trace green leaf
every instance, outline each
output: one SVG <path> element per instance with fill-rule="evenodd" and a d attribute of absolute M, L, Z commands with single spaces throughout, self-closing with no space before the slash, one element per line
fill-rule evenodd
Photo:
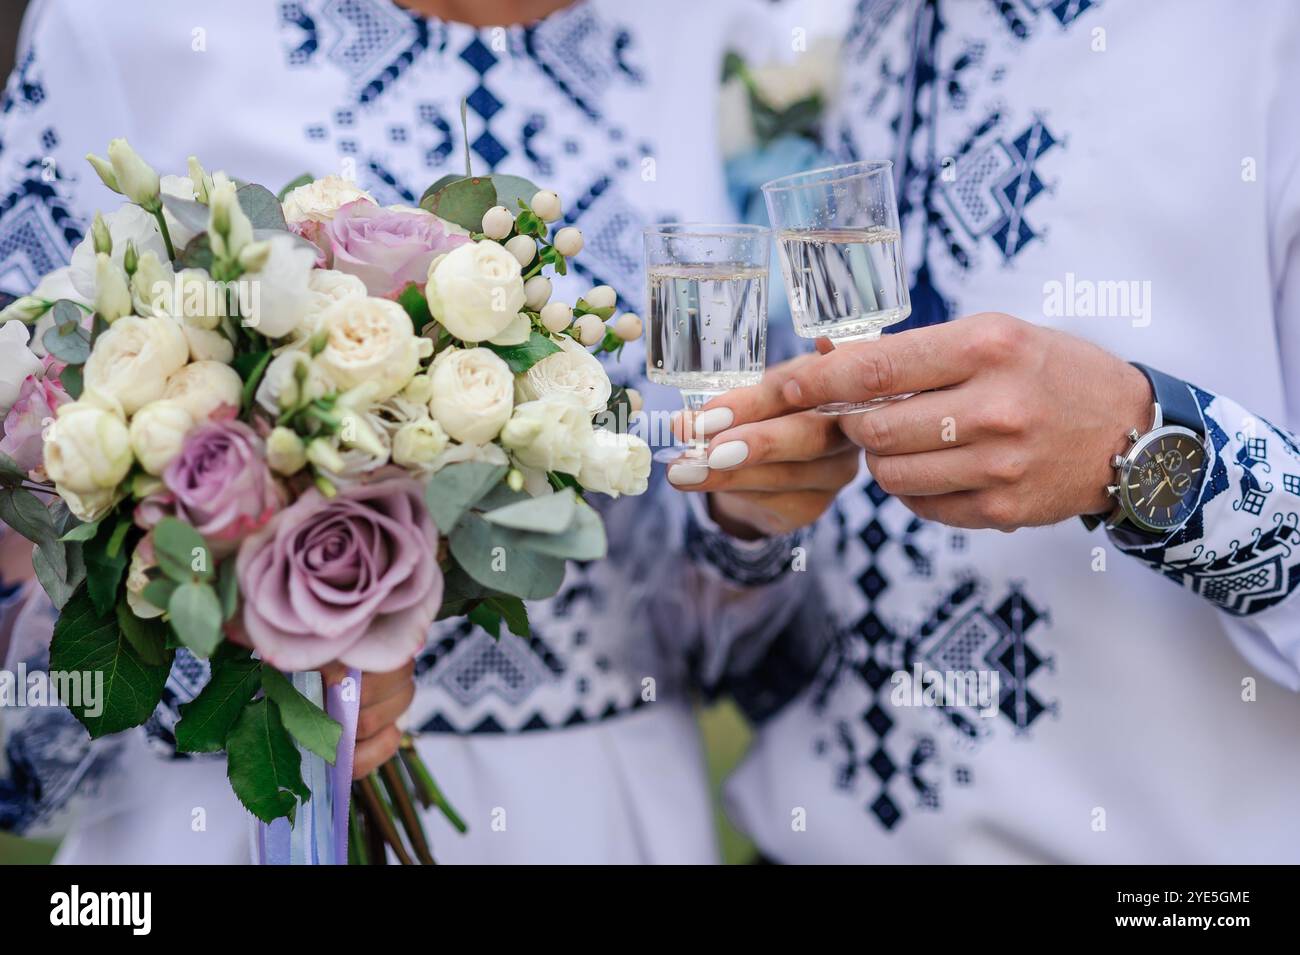
<path fill-rule="evenodd" d="M 213 587 L 205 583 L 188 582 L 179 584 L 171 596 L 167 608 L 172 628 L 180 642 L 200 657 L 209 657 L 221 642 L 223 617 L 221 604 Z"/>
<path fill-rule="evenodd" d="M 86 577 L 84 558 L 80 544 L 56 542 L 36 547 L 33 551 L 32 560 L 34 573 L 56 609 L 62 610 L 72 595 L 83 583 Z"/>
<path fill-rule="evenodd" d="M 632 413 L 631 401 L 626 386 L 615 386 L 612 390 L 606 409 L 595 417 L 593 425 L 618 433 L 626 433 Z"/>
<path fill-rule="evenodd" d="M 289 193 L 302 186 L 308 185 L 315 181 L 315 177 L 309 173 L 303 173 L 286 183 L 277 194 L 277 198 L 282 204 Z"/>
<path fill-rule="evenodd" d="M 217 590 L 220 599 L 224 621 L 228 621 L 232 619 L 238 608 L 239 593 L 235 559 L 231 557 L 222 563 L 219 567 Z"/>
<path fill-rule="evenodd" d="M 58 538 L 49 509 L 31 492 L 22 488 L 7 488 L 0 491 L 0 520 L 36 545 L 56 543 Z M 65 568 L 59 572 L 66 572 Z"/>
<path fill-rule="evenodd" d="M 495 639 L 499 639 L 500 625 L 502 621 L 501 615 L 484 601 L 470 609 L 466 616 L 469 621 L 482 629 Z"/>
<path fill-rule="evenodd" d="M 171 666 L 171 655 L 167 654 L 162 664 L 152 665 L 140 659 L 119 626 L 115 612 L 100 614 L 85 589 L 80 589 L 70 599 L 54 628 L 50 654 L 50 670 L 69 673 L 103 673 L 102 697 L 92 707 L 84 695 L 81 701 L 65 701 L 76 718 L 86 727 L 93 739 L 143 724 L 149 718 L 160 701 Z"/>
<path fill-rule="evenodd" d="M 78 524 L 59 538 L 62 541 L 88 541 L 93 539 L 96 535 L 100 525 L 100 520 L 91 522 Z"/>
<path fill-rule="evenodd" d="M 299 744 L 332 765 L 336 762 L 338 744 L 342 733 L 342 726 L 314 703 L 301 694 L 283 674 L 268 665 L 262 668 L 262 687 L 267 696 L 277 705 L 285 727 Z"/>
<path fill-rule="evenodd" d="M 167 662 L 167 628 L 160 618 L 144 619 L 137 617 L 125 600 L 117 604 L 115 611 L 119 629 L 138 657 L 146 664 L 152 666 L 160 666 Z"/>
<path fill-rule="evenodd" d="M 218 752 L 225 748 L 228 734 L 248 702 L 261 686 L 262 663 L 252 658 L 246 650 L 224 646 L 213 656 L 211 678 L 195 699 L 180 706 L 181 719 L 175 730 L 178 750 L 185 752 Z"/>
<path fill-rule="evenodd" d="M 227 771 L 233 790 L 244 806 L 258 818 L 268 823 L 279 817 L 293 817 L 298 799 L 307 800 L 310 794 L 301 776 L 301 756 L 284 726 L 277 708 L 271 701 L 264 698 L 250 703 L 242 709 L 226 740 L 228 759 Z"/>
<path fill-rule="evenodd" d="M 527 638 L 531 633 L 525 603 L 518 598 L 504 595 L 496 595 L 486 599 L 483 604 L 488 607 L 506 622 L 510 632 L 518 636 Z"/>
<path fill-rule="evenodd" d="M 167 610 L 171 597 L 177 586 L 175 582 L 165 578 L 158 578 L 147 583 L 141 592 L 141 596 L 150 604 L 161 610 Z"/>
<path fill-rule="evenodd" d="M 170 578 L 178 582 L 185 582 L 194 580 L 207 581 L 213 576 L 213 561 L 211 553 L 202 537 L 193 527 L 174 517 L 168 517 L 161 520 L 156 526 L 153 533 L 154 547 L 159 567 Z"/>
<path fill-rule="evenodd" d="M 443 570 L 444 587 L 442 604 L 438 613 L 438 619 L 466 616 L 479 601 L 487 594 L 487 590 L 464 571 L 459 565 L 452 561 Z"/>
<path fill-rule="evenodd" d="M 549 337 L 533 329 L 528 340 L 520 345 L 508 346 L 500 346 L 489 343 L 483 343 L 483 347 L 489 348 L 506 362 L 513 374 L 520 374 L 526 371 L 539 361 L 551 354 L 561 351 L 561 347 Z"/>
<path fill-rule="evenodd" d="M 60 375 L 60 381 L 70 398 L 76 401 L 81 395 L 84 388 L 82 368 L 77 365 L 67 365 Z"/>
<path fill-rule="evenodd" d="M 20 484 L 27 479 L 27 473 L 11 458 L 7 455 L 0 453 L 0 484 L 7 486 L 12 486 Z"/>
<path fill-rule="evenodd" d="M 450 552 L 470 576 L 483 585 L 500 592 L 525 599 L 541 599 L 554 595 L 562 584 L 565 571 L 565 563 L 563 559 L 540 553 L 519 546 L 515 539 L 515 532 L 493 526 L 471 512 L 464 517 L 450 537 Z"/>
<path fill-rule="evenodd" d="M 421 197 L 419 205 L 424 206 L 425 200 L 429 198 L 442 189 L 452 183 L 469 177 L 462 174 L 454 173 L 449 173 L 441 177 L 428 187 L 426 189 Z"/>
<path fill-rule="evenodd" d="M 119 599 L 119 585 L 129 560 L 126 550 L 122 545 L 122 539 L 131 526 L 128 519 L 123 518 L 115 524 L 106 519 L 101 522 L 94 538 L 83 545 L 83 554 L 87 570 L 87 587 L 90 596 L 100 614 L 107 614 Z"/>
<path fill-rule="evenodd" d="M 251 406 L 257 390 L 266 368 L 272 359 L 274 353 L 270 350 L 247 353 L 236 356 L 232 362 L 232 366 L 239 374 L 244 383 L 241 398 L 241 407 L 246 412 Z"/>
<path fill-rule="evenodd" d="M 482 515 L 487 522 L 503 527 L 546 534 L 558 534 L 568 530 L 574 521 L 577 502 L 576 493 L 569 488 L 557 493 L 534 497 L 487 512 Z"/>
<path fill-rule="evenodd" d="M 496 191 L 490 177 L 460 177 L 427 195 L 420 201 L 421 208 L 473 232 L 481 231 L 483 216 L 487 210 L 498 204 Z"/>
<path fill-rule="evenodd" d="M 407 312 L 412 322 L 413 327 L 417 334 L 427 325 L 433 321 L 423 287 L 416 283 L 411 283 L 399 294 L 397 301 Z"/>
<path fill-rule="evenodd" d="M 429 478 L 426 487 L 426 501 L 430 514 L 439 530 L 444 534 L 450 533 L 465 512 L 501 481 L 508 469 L 505 465 L 494 465 L 481 462 L 464 462 L 446 466 Z"/>
<path fill-rule="evenodd" d="M 242 209 L 250 220 L 254 229 L 268 229 L 289 231 L 280 201 L 272 192 L 265 187 L 257 184 L 244 184 L 237 189 L 237 198 Z"/>

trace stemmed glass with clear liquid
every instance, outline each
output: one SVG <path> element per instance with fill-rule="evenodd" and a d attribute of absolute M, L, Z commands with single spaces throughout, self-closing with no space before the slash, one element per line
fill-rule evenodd
<path fill-rule="evenodd" d="M 708 400 L 732 389 L 759 383 L 765 366 L 768 279 L 771 231 L 763 227 L 738 224 L 665 223 L 645 229 L 648 306 L 645 338 L 647 375 L 651 382 L 679 388 L 690 420 Z M 654 454 L 655 461 L 706 460 L 705 441 L 693 434 L 692 443 L 686 447 L 664 448 Z"/>
<path fill-rule="evenodd" d="M 827 338 L 836 343 L 878 339 L 883 329 L 906 319 L 912 311 L 902 256 L 900 226 L 890 160 L 851 163 L 809 171 L 772 180 L 762 186 L 771 223 L 777 237 L 778 251 L 796 333 L 805 338 Z M 820 406 L 818 412 L 837 415 L 869 411 L 884 402 L 907 397 L 900 395 L 859 402 L 837 402 Z"/>

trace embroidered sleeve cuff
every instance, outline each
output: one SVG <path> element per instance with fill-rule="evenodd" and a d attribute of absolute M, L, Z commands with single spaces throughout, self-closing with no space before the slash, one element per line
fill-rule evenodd
<path fill-rule="evenodd" d="M 709 514 L 704 494 L 689 494 L 685 539 L 687 556 L 693 561 L 711 566 L 733 583 L 748 587 L 762 586 L 779 580 L 791 571 L 792 552 L 803 540 L 803 532 L 748 541 L 735 538 L 719 527 Z"/>

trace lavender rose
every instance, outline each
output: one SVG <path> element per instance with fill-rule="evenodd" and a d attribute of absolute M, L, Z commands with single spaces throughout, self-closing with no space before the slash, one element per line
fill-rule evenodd
<path fill-rule="evenodd" d="M 430 265 L 435 257 L 469 241 L 469 237 L 451 233 L 437 216 L 419 210 L 403 211 L 383 208 L 365 200 L 356 200 L 341 207 L 332 219 L 320 225 L 316 240 L 322 249 L 329 267 L 359 277 L 373 297 L 389 297 L 395 295 L 411 282 L 425 283 Z"/>
<path fill-rule="evenodd" d="M 265 660 L 283 670 L 315 669 L 335 661 L 364 670 L 384 672 L 396 669 L 417 655 L 442 602 L 443 579 L 436 562 L 438 535 L 424 505 L 420 483 L 403 477 L 346 489 L 330 500 L 311 489 L 240 546 L 236 572 L 244 602 L 242 621 L 248 639 Z"/>
<path fill-rule="evenodd" d="M 178 455 L 168 464 L 162 476 L 167 491 L 152 495 L 140 503 L 136 513 L 137 522 L 148 529 L 169 513 L 193 525 L 219 557 L 231 552 L 242 539 L 268 522 L 283 504 L 283 493 L 266 465 L 263 442 L 246 423 L 221 419 L 190 430 Z"/>

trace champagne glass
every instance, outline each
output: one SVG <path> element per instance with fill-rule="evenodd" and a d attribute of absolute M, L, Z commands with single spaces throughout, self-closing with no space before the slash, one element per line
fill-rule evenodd
<path fill-rule="evenodd" d="M 644 233 L 649 307 L 645 335 L 648 380 L 680 389 L 690 423 L 701 407 L 714 397 L 732 389 L 759 383 L 765 366 L 767 296 L 771 234 L 765 227 L 737 224 L 666 223 L 647 228 Z M 685 447 L 663 448 L 654 455 L 656 461 L 706 460 L 705 443 L 690 426 L 691 444 Z"/>
<path fill-rule="evenodd" d="M 808 171 L 772 180 L 762 186 L 771 224 L 777 236 L 778 252 L 796 334 L 808 338 L 826 337 L 835 343 L 878 339 L 883 329 L 906 319 L 912 310 L 902 257 L 900 227 L 890 160 L 852 163 Z M 818 407 L 820 413 L 838 415 L 872 410 L 882 402 L 907 398 L 907 394 L 857 402 L 835 402 Z"/>

